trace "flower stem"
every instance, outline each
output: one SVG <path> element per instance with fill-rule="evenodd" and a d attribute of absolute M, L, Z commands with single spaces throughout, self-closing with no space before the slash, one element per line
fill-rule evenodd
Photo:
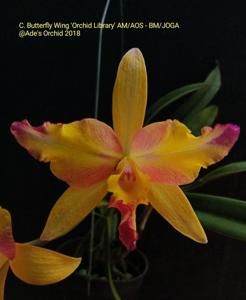
<path fill-rule="evenodd" d="M 119 0 L 120 10 L 120 21 L 123 22 L 124 18 L 123 0 Z M 124 48 L 124 30 L 122 27 L 121 32 L 121 56 L 123 56 Z"/>
<path fill-rule="evenodd" d="M 113 279 L 112 274 L 111 255 L 111 246 L 113 230 L 112 229 L 112 220 L 114 211 L 113 213 L 112 209 L 107 217 L 107 263 L 108 279 L 111 291 L 113 296 L 115 300 L 121 300 L 121 299 L 116 289 Z"/>
<path fill-rule="evenodd" d="M 25 244 L 30 244 L 30 245 L 42 247 L 48 243 L 48 241 L 44 241 L 39 239 L 35 239 L 35 240 L 30 241 Z"/>
<path fill-rule="evenodd" d="M 98 47 L 97 60 L 97 65 L 96 82 L 95 99 L 94 118 L 97 119 L 98 117 L 99 100 L 100 90 L 100 83 L 101 65 L 102 45 L 103 28 L 101 27 L 99 31 Z M 89 259 L 88 271 L 88 275 L 87 294 L 90 295 L 91 285 L 91 277 L 93 261 L 94 236 L 95 226 L 95 211 L 93 210 L 91 214 L 91 219 L 90 238 Z M 101 20 L 101 23 L 104 23 L 110 2 L 110 0 L 107 0 L 104 8 Z"/>
<path fill-rule="evenodd" d="M 97 61 L 97 65 L 96 82 L 95 101 L 95 107 L 94 114 L 94 118 L 98 118 L 99 97 L 100 95 L 100 83 L 101 65 L 102 47 L 103 28 L 101 27 L 99 30 L 98 50 Z M 110 0 L 107 0 L 107 1 L 104 8 L 103 14 L 101 19 L 101 23 L 104 24 L 108 9 L 110 2 Z"/>
<path fill-rule="evenodd" d="M 141 235 L 144 230 L 148 220 L 153 210 L 152 206 L 150 205 L 146 207 L 145 208 L 141 218 L 139 228 L 139 236 Z"/>
<path fill-rule="evenodd" d="M 94 209 L 91 214 L 91 221 L 90 236 L 89 253 L 89 257 L 88 274 L 87 291 L 88 296 L 90 295 L 91 287 L 91 275 L 92 271 L 93 257 L 94 237 L 95 225 L 95 214 Z"/>

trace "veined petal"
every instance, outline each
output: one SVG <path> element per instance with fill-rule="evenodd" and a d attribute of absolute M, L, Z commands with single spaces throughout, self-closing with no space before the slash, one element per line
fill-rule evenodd
<path fill-rule="evenodd" d="M 40 285 L 45 285 L 55 283 L 60 281 L 64 279 L 74 272 L 81 262 L 81 258 L 76 258 L 64 255 L 60 253 L 47 249 L 27 244 L 22 244 L 16 243 L 16 255 L 14 260 L 10 261 L 10 266 L 14 274 L 20 279 L 25 282 L 29 284 Z"/>
<path fill-rule="evenodd" d="M 0 300 L 4 300 L 4 291 L 5 283 L 9 267 L 9 262 L 7 261 L 5 261 L 5 263 L 1 265 L 1 257 L 0 259 Z"/>
<path fill-rule="evenodd" d="M 192 182 L 198 175 L 201 167 L 206 168 L 206 167 L 219 161 L 226 156 L 239 137 L 240 128 L 236 125 L 229 124 L 223 125 L 218 124 L 213 128 L 207 127 L 202 130 L 202 135 L 198 137 L 193 136 L 185 125 L 177 121 L 168 120 L 163 122 L 153 123 L 140 130 L 134 139 L 131 149 L 131 156 L 137 164 L 141 171 L 150 176 L 152 181 L 160 182 L 166 184 L 171 184 L 180 185 Z"/>
<path fill-rule="evenodd" d="M 136 242 L 138 238 L 138 236 L 136 226 L 136 207 L 137 203 L 124 204 L 122 200 L 117 200 L 116 198 L 112 197 L 109 207 L 111 208 L 115 208 L 120 212 L 121 216 L 121 221 L 119 225 L 119 238 L 124 245 L 127 249 L 128 251 L 132 251 L 136 249 Z"/>
<path fill-rule="evenodd" d="M 122 144 L 124 149 L 124 152 L 127 153 L 133 137 L 143 124 L 145 114 L 147 99 L 147 76 L 145 63 L 141 52 L 138 48 L 133 48 L 124 55 L 119 65 L 119 66 L 113 92 L 113 121 L 114 129 Z"/>
<path fill-rule="evenodd" d="M 71 230 L 83 220 L 96 206 L 103 198 L 107 191 L 106 181 L 104 181 L 93 185 L 89 187 L 75 188 L 69 187 L 65 192 L 57 201 L 53 207 L 50 213 L 44 229 L 41 235 L 40 239 L 49 241 L 59 237 L 65 234 Z"/>
<path fill-rule="evenodd" d="M 85 119 L 81 121 L 77 121 L 67 124 L 52 124 L 48 122 L 38 127 L 33 127 L 25 120 L 21 122 L 14 122 L 11 127 L 11 131 L 19 143 L 24 147 L 36 158 L 45 162 L 51 162 L 51 170 L 57 177 L 67 182 L 69 185 L 77 187 L 90 185 L 100 181 L 108 177 L 119 160 L 122 154 L 122 148 L 115 134 L 112 129 L 104 123 L 94 119 Z"/>
<path fill-rule="evenodd" d="M 207 243 L 206 235 L 193 209 L 188 200 L 183 192 L 178 186 L 170 185 L 170 186 L 157 183 L 153 183 L 149 195 L 149 200 L 152 206 L 179 232 L 197 242 L 202 243 Z"/>
<path fill-rule="evenodd" d="M 12 231 L 11 216 L 9 212 L 6 209 L 0 208 L 0 254 L 2 254 L 10 259 L 13 259 L 15 255 L 15 243 L 13 238 Z"/>

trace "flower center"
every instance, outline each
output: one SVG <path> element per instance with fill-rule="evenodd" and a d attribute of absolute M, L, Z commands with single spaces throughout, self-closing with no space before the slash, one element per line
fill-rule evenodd
<path fill-rule="evenodd" d="M 139 170 L 137 166 L 132 159 L 127 156 L 121 160 L 117 166 L 116 170 L 116 174 L 110 176 L 108 180 L 108 191 L 113 193 L 115 198 L 122 201 L 126 204 L 133 204 L 137 205 L 141 203 L 146 204 L 148 203 L 147 198 L 147 194 L 149 190 L 150 186 L 150 181 L 148 177 Z"/>
<path fill-rule="evenodd" d="M 147 196 L 150 186 L 150 179 L 144 174 L 140 171 L 134 161 L 127 156 L 121 160 L 117 166 L 116 170 L 116 174 L 110 176 L 108 180 L 108 191 L 113 193 L 110 202 L 109 207 L 116 208 L 120 212 L 121 216 L 121 221 L 119 225 L 119 237 L 122 242 L 127 248 L 130 251 L 135 249 L 138 237 L 136 225 L 136 209 L 139 204 L 148 204 Z"/>

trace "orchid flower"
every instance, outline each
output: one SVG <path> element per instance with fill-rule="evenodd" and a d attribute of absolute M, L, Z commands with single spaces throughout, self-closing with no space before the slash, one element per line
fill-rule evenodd
<path fill-rule="evenodd" d="M 15 242 L 12 233 L 11 217 L 9 212 L 6 209 L 0 208 L 0 300 L 4 300 L 4 286 L 9 267 L 10 267 L 14 274 L 23 281 L 29 284 L 40 285 L 45 285 L 58 282 L 62 280 L 68 276 L 77 268 L 81 261 L 81 258 L 75 258 L 61 254 L 57 252 L 36 246 L 27 243 L 23 244 Z"/>
<path fill-rule="evenodd" d="M 75 226 L 90 212 L 95 208 L 108 192 L 112 193 L 109 207 L 117 208 L 121 215 L 121 221 L 119 225 L 119 238 L 129 250 L 135 249 L 138 236 L 136 226 L 136 210 L 139 204 L 146 205 L 150 204 L 177 230 L 184 235 L 200 243 L 207 243 L 207 237 L 187 198 L 179 186 L 193 182 L 199 174 L 200 169 L 219 161 L 225 157 L 238 138 L 240 130 L 237 125 L 228 124 L 224 125 L 218 124 L 214 128 L 208 127 L 203 128 L 199 137 L 194 136 L 185 125 L 176 120 L 169 120 L 153 123 L 142 128 L 145 114 L 147 98 L 147 77 L 144 59 L 139 49 L 134 48 L 127 52 L 122 59 L 119 65 L 113 92 L 113 129 L 97 119 L 85 119 L 67 124 L 52 124 L 46 121 L 42 126 L 34 127 L 25 120 L 21 122 L 14 122 L 11 127 L 11 131 L 19 143 L 24 147 L 36 158 L 42 161 L 51 163 L 51 171 L 59 178 L 67 182 L 70 186 L 58 200 L 52 209 L 41 237 L 44 240 L 51 240 L 65 234 Z"/>

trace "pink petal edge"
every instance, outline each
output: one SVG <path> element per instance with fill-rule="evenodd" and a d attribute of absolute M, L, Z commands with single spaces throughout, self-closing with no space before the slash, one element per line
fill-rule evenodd
<path fill-rule="evenodd" d="M 0 253 L 1 253 L 5 256 L 9 258 L 10 260 L 14 259 L 16 253 L 16 249 L 14 240 L 12 234 L 12 228 L 6 228 L 6 231 L 1 235 L 0 240 Z"/>
<path fill-rule="evenodd" d="M 219 145 L 225 146 L 230 148 L 231 149 L 238 139 L 239 137 L 240 132 L 240 128 L 238 125 L 232 124 L 229 123 L 229 124 L 222 125 L 224 124 L 216 124 L 214 128 L 214 130 L 222 130 L 222 132 L 219 136 L 215 138 L 210 141 L 210 144 Z"/>
<path fill-rule="evenodd" d="M 128 251 L 132 251 L 136 249 L 136 242 L 138 238 L 138 235 L 136 230 L 135 213 L 135 208 L 130 205 L 124 204 L 122 200 L 116 200 L 113 196 L 111 202 L 109 205 L 110 208 L 115 208 L 120 212 L 121 216 L 121 221 L 118 228 L 119 230 L 119 238 L 124 245 L 127 249 Z"/>

